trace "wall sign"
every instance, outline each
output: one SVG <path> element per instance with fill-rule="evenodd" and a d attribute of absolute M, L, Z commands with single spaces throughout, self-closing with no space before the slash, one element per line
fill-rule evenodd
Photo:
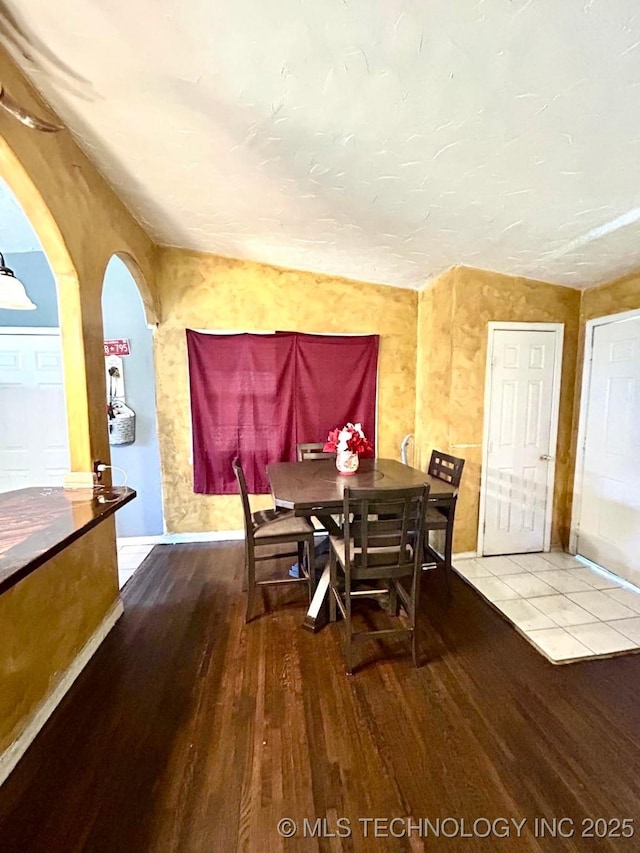
<path fill-rule="evenodd" d="M 104 356 L 114 355 L 121 356 L 130 354 L 129 339 L 113 339 L 104 341 Z"/>

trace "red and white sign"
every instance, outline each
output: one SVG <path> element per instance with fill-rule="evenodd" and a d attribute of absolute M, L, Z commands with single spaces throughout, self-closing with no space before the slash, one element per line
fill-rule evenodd
<path fill-rule="evenodd" d="M 130 353 L 129 343 L 128 339 L 113 339 L 104 341 L 104 356 L 113 355 L 129 355 Z"/>

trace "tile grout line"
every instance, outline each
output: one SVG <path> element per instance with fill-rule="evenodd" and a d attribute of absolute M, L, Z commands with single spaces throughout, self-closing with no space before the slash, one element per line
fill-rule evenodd
<path fill-rule="evenodd" d="M 527 555 L 519 555 L 521 562 L 517 562 L 506 556 L 473 559 L 474 568 L 482 570 L 483 562 L 493 560 L 493 568 L 503 567 L 505 563 L 511 562 L 514 568 L 513 572 L 495 574 L 488 562 L 483 565 L 488 574 L 466 576 L 461 568 L 456 573 L 477 592 L 531 644 L 537 651 L 554 664 L 561 664 L 584 660 L 601 659 L 640 651 L 640 642 L 616 629 L 611 623 L 627 621 L 636 618 L 640 619 L 640 591 L 629 589 L 621 584 L 600 589 L 590 583 L 584 575 L 574 579 L 587 588 L 570 592 L 562 592 L 556 589 L 551 581 L 543 581 L 544 576 L 548 570 L 539 571 L 540 578 L 535 570 L 527 567 Z M 535 631 L 560 631 L 575 644 L 581 646 L 588 653 L 579 656 L 555 657 L 536 642 Z M 573 607 L 579 608 L 590 621 L 568 625 L 562 625 L 551 615 L 545 612 L 534 603 L 534 599 L 550 598 L 557 597 Z M 605 635 L 611 630 L 621 641 L 632 643 L 634 647 L 606 652 L 595 650 L 592 635 L 592 646 L 571 632 L 575 628 L 580 635 L 580 629 L 596 629 L 602 625 L 606 626 Z M 524 629 L 500 606 L 506 604 L 508 611 L 510 602 L 519 602 L 529 605 L 555 627 Z M 603 617 L 592 612 L 568 596 L 581 594 L 595 596 L 595 606 L 603 598 L 627 610 L 627 614 L 622 615 Z M 602 579 L 616 581 L 584 564 L 573 562 L 574 557 L 548 559 L 535 554 L 530 562 L 544 559 L 557 572 L 581 571 Z M 528 576 L 546 584 L 553 592 L 543 595 L 524 596 L 506 579 L 515 575 Z M 516 595 L 505 599 L 492 597 L 490 590 L 492 584 L 482 583 L 488 579 L 501 582 L 502 586 Z M 612 593 L 622 590 L 638 597 L 638 610 L 634 610 L 627 599 L 618 600 Z M 484 592 L 483 588 L 489 586 L 489 592 Z M 523 578 L 523 585 L 527 582 Z"/>

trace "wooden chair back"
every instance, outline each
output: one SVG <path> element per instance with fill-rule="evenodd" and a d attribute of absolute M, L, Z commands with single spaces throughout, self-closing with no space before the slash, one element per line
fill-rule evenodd
<path fill-rule="evenodd" d="M 324 452 L 324 442 L 320 442 L 316 443 L 297 443 L 297 461 L 321 460 L 335 458 L 335 453 L 329 452 Z"/>
<path fill-rule="evenodd" d="M 239 488 L 243 510 L 245 534 L 245 583 L 244 587 L 247 591 L 245 622 L 249 622 L 253 615 L 255 596 L 259 587 L 274 585 L 306 583 L 309 589 L 309 600 L 311 600 L 315 587 L 314 532 L 311 524 L 305 519 L 295 517 L 286 512 L 280 514 L 277 509 L 269 509 L 251 513 L 245 476 L 239 460 L 237 456 L 231 463 Z M 297 557 L 299 571 L 297 576 L 259 578 L 256 574 L 256 564 L 265 561 L 272 562 Z M 296 550 L 274 552 L 273 546 L 296 546 Z M 265 550 L 264 546 L 268 546 L 268 554 L 259 553 Z"/>
<path fill-rule="evenodd" d="M 449 483 L 457 489 L 459 487 L 465 462 L 463 458 L 456 457 L 437 450 L 433 450 L 431 456 L 428 470 L 428 474 L 433 477 L 443 481 Z"/>
<path fill-rule="evenodd" d="M 344 488 L 344 510 L 345 573 L 350 573 L 352 578 L 386 578 L 407 576 L 420 569 L 422 558 L 426 505 L 430 487 L 423 486 L 393 490 Z"/>
<path fill-rule="evenodd" d="M 232 462 L 232 467 L 238 484 L 242 502 L 244 521 L 245 532 L 247 543 L 253 536 L 254 530 L 245 477 L 239 458 L 235 457 Z"/>

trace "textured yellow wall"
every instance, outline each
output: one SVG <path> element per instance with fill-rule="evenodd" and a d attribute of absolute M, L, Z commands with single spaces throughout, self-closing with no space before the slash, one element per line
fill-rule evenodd
<path fill-rule="evenodd" d="M 34 711 L 51 692 L 114 604 L 118 597 L 117 573 L 113 569 L 116 557 L 114 517 L 110 517 L 2 595 L 0 601 L 0 754 L 17 738 Z"/>
<path fill-rule="evenodd" d="M 634 309 L 640 309 L 640 273 L 621 278 L 600 286 L 583 291 L 581 303 L 581 324 L 589 320 Z"/>
<path fill-rule="evenodd" d="M 59 295 L 72 468 L 88 471 L 94 458 L 110 459 L 105 411 L 105 388 L 101 296 L 104 271 L 111 255 L 119 251 L 135 261 L 148 285 L 142 296 L 148 307 L 153 307 L 154 245 L 66 131 L 56 134 L 37 133 L 0 111 L 0 174 L 12 189 L 36 231 L 56 277 Z M 115 529 L 112 518 L 0 598 L 0 751 L 18 736 L 118 599 Z M 5 53 L 0 49 L 0 79 L 7 92 L 25 106 L 44 115 L 48 112 Z"/>
<path fill-rule="evenodd" d="M 457 552 L 476 550 L 477 541 L 488 323 L 501 321 L 522 322 L 561 322 L 565 324 L 562 380 L 552 534 L 552 545 L 568 541 L 569 517 L 567 507 L 570 467 L 571 436 L 580 293 L 563 287 L 457 266 L 446 273 L 420 294 L 420 325 L 418 411 L 423 408 L 422 421 L 429 420 L 429 395 L 432 390 L 441 391 L 444 399 L 435 399 L 431 407 L 441 406 L 444 413 L 435 415 L 435 429 L 421 424 L 419 457 L 425 466 L 437 436 L 442 443 L 441 449 L 466 459 L 457 512 L 454 547 Z M 439 319 L 428 321 L 427 315 L 434 310 L 438 306 Z"/>
<path fill-rule="evenodd" d="M 165 496 L 166 529 L 176 532 L 241 529 L 242 523 L 239 499 L 235 496 L 210 496 L 194 494 L 190 450 L 190 419 L 185 328 L 243 331 L 289 330 L 316 333 L 367 333 L 380 335 L 379 374 L 378 450 L 381 456 L 399 458 L 400 440 L 414 429 L 416 348 L 417 293 L 410 291 L 174 249 L 160 249 L 158 260 L 158 280 L 162 320 L 155 338 L 158 418 Z M 255 507 L 271 504 L 269 495 L 254 500 Z"/>
<path fill-rule="evenodd" d="M 417 344 L 416 414 L 414 464 L 418 467 L 427 469 L 432 448 L 444 450 L 448 447 L 450 438 L 450 407 L 452 372 L 453 334 L 453 306 L 456 270 L 452 268 L 419 293 Z"/>

